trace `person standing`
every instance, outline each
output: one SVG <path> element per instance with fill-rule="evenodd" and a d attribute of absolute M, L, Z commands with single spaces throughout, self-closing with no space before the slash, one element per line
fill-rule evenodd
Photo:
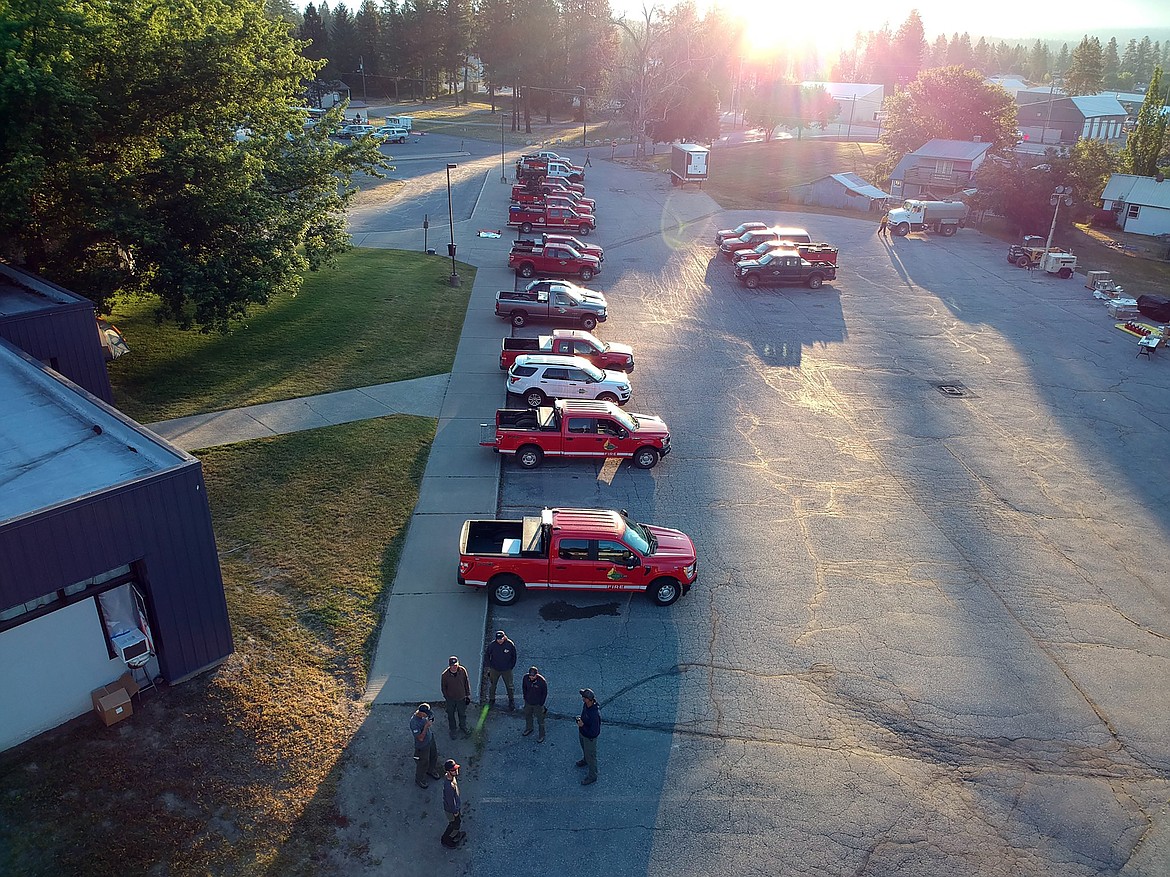
<path fill-rule="evenodd" d="M 447 759 L 444 765 L 445 773 L 443 804 L 448 823 L 441 837 L 441 843 L 448 848 L 455 848 L 466 837 L 466 833 L 461 830 L 461 814 L 462 804 L 458 781 L 460 766 L 454 759 Z"/>
<path fill-rule="evenodd" d="M 467 729 L 467 707 L 470 703 L 470 686 L 468 673 L 460 663 L 457 656 L 450 656 L 448 669 L 441 674 L 441 690 L 445 703 L 451 739 L 455 739 L 458 718 L 458 728 L 465 736 L 469 736 Z"/>
<path fill-rule="evenodd" d="M 884 238 L 888 238 L 888 213 L 883 213 L 878 226 L 878 235 Z"/>
<path fill-rule="evenodd" d="M 484 662 L 490 685 L 489 690 L 489 705 L 495 705 L 498 682 L 503 679 L 508 698 L 508 710 L 513 711 L 515 707 L 514 696 L 513 670 L 517 661 L 517 649 L 515 643 L 508 638 L 504 630 L 497 630 L 493 641 L 489 644 L 484 653 Z"/>
<path fill-rule="evenodd" d="M 442 775 L 437 772 L 439 764 L 437 744 L 433 730 L 434 717 L 430 704 L 425 702 L 419 704 L 409 723 L 410 730 L 414 739 L 414 756 L 416 760 L 416 785 L 421 788 L 429 788 L 424 776 L 429 776 L 434 779 L 442 779 Z"/>
<path fill-rule="evenodd" d="M 596 782 L 598 777 L 597 760 L 597 739 L 600 733 L 601 725 L 599 709 L 593 690 L 585 687 L 579 691 L 583 701 L 582 714 L 576 717 L 576 722 L 579 729 L 579 740 L 583 755 L 582 759 L 576 762 L 576 767 L 588 767 L 587 776 L 581 780 L 581 785 L 589 785 Z"/>
<path fill-rule="evenodd" d="M 521 736 L 530 736 L 533 732 L 533 718 L 536 717 L 539 729 L 538 744 L 545 740 L 547 707 L 545 706 L 548 693 L 547 682 L 536 666 L 531 666 L 522 681 L 522 690 L 524 703 L 525 729 Z"/>

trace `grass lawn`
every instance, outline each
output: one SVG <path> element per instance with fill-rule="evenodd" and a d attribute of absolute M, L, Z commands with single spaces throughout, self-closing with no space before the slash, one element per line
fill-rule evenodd
<path fill-rule="evenodd" d="M 224 447 L 201 453 L 220 554 L 236 650 L 226 663 L 202 677 L 159 695 L 149 691 L 131 718 L 106 730 L 91 713 L 0 755 L 0 873 L 28 875 L 249 874 L 312 875 L 336 825 L 333 770 L 366 712 L 358 702 L 382 607 L 436 428 L 432 419 L 395 416 Z"/>
<path fill-rule="evenodd" d="M 172 324 L 155 322 L 155 303 L 149 299 L 119 300 L 110 319 L 126 336 L 132 352 L 109 365 L 118 406 L 140 422 L 147 423 L 186 415 L 449 372 L 476 270 L 462 264 L 463 286 L 448 286 L 449 264 L 424 254 L 378 249 L 355 249 L 338 257 L 335 266 L 307 274 L 302 290 L 294 296 L 279 296 L 224 335 L 185 331 Z"/>

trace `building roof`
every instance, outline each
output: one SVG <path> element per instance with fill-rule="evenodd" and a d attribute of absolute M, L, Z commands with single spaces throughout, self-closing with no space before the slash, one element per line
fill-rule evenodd
<path fill-rule="evenodd" d="M 1112 174 L 1101 196 L 1103 201 L 1122 201 L 1126 203 L 1170 209 L 1170 181 L 1157 182 L 1155 178 L 1125 174 Z"/>
<path fill-rule="evenodd" d="M 1127 112 L 1115 96 L 1098 94 L 1074 96 L 1069 99 L 1085 118 L 1116 116 L 1126 116 Z"/>
<path fill-rule="evenodd" d="M 884 86 L 880 84 L 866 83 L 848 83 L 817 81 L 806 81 L 801 84 L 806 87 L 822 86 L 829 95 L 835 99 L 842 100 L 862 99 L 873 96 L 875 92 L 884 92 Z"/>
<path fill-rule="evenodd" d="M 966 141 L 939 139 L 933 139 L 909 155 L 921 157 L 936 158 L 965 161 L 973 161 L 981 157 L 990 147 L 991 143 L 979 141 Z"/>
<path fill-rule="evenodd" d="M 1016 77 L 1004 76 L 995 76 L 993 77 L 988 77 L 985 81 L 989 83 L 1001 86 L 1006 90 L 1013 93 L 1028 90 L 1032 87 L 1025 81 Z"/>
<path fill-rule="evenodd" d="M 0 418 L 0 523 L 134 481 L 153 474 L 194 463 L 194 458 L 170 445 L 4 341 L 0 339 L 0 399 L 4 399 L 4 416 Z"/>
<path fill-rule="evenodd" d="M 891 199 L 891 195 L 868 183 L 855 173 L 830 174 L 829 176 L 833 179 L 860 195 L 875 199 Z"/>
<path fill-rule="evenodd" d="M 92 307 L 88 301 L 60 287 L 0 262 L 0 319 L 7 317 L 81 304 Z"/>

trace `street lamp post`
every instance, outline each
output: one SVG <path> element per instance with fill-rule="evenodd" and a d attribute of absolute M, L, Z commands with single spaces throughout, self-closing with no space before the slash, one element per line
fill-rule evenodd
<path fill-rule="evenodd" d="M 1045 254 L 1051 249 L 1060 204 L 1062 203 L 1066 206 L 1071 206 L 1073 202 L 1072 193 L 1072 188 L 1065 186 L 1057 186 L 1050 198 L 1050 205 L 1054 207 L 1054 212 L 1049 234 L 1047 240 L 1045 248 Z"/>
<path fill-rule="evenodd" d="M 586 120 L 587 116 L 586 111 L 586 106 L 587 94 L 584 86 L 578 86 L 581 92 L 582 126 L 582 147 L 586 148 Z"/>
<path fill-rule="evenodd" d="M 451 259 L 452 270 L 450 278 L 450 285 L 456 287 L 460 285 L 460 280 L 456 268 L 456 245 L 454 241 L 453 222 L 453 214 L 450 175 L 450 171 L 457 168 L 457 164 L 448 163 L 446 166 L 447 176 L 447 187 L 449 214 L 450 240 L 449 247 L 449 252 Z"/>
<path fill-rule="evenodd" d="M 501 183 L 507 184 L 508 180 L 506 171 L 505 154 L 505 134 L 504 119 L 501 111 L 500 122 L 501 152 Z"/>

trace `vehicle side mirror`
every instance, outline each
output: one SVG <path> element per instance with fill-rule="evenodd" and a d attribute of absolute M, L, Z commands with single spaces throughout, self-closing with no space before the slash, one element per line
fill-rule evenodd
<path fill-rule="evenodd" d="M 640 565 L 641 561 L 637 555 L 631 554 L 626 561 L 626 567 L 631 570 L 635 569 Z"/>

